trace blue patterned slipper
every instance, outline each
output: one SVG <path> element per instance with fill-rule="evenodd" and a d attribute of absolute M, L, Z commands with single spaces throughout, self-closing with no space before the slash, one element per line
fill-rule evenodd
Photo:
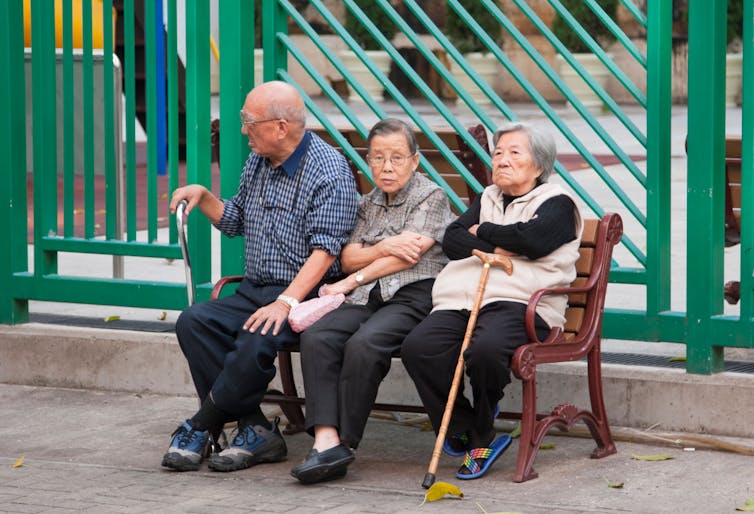
<path fill-rule="evenodd" d="M 465 433 L 451 435 L 446 438 L 443 444 L 443 451 L 447 454 L 454 457 L 459 457 L 464 455 L 471 450 L 469 432 L 463 432 Z M 494 410 L 493 423 L 499 413 L 499 408 L 497 405 Z"/>
<path fill-rule="evenodd" d="M 509 446 L 511 442 L 511 438 L 507 433 L 495 439 L 489 448 L 479 448 L 473 449 L 467 452 L 463 463 L 456 474 L 457 479 L 467 480 L 479 478 L 484 475 L 495 461 Z"/>

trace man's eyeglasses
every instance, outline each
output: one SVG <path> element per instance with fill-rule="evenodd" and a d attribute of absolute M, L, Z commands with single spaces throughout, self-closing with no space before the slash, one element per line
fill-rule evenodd
<path fill-rule="evenodd" d="M 254 120 L 253 118 L 243 111 L 240 111 L 240 117 L 242 126 L 250 128 L 255 126 L 255 125 L 267 122 L 274 121 L 280 121 L 280 118 L 274 118 L 259 120 Z"/>
<path fill-rule="evenodd" d="M 400 167 L 404 165 L 408 160 L 412 158 L 415 154 L 407 156 L 401 155 L 391 155 L 389 159 L 390 162 L 393 167 Z M 382 156 L 373 156 L 367 155 L 367 161 L 370 166 L 376 168 L 381 168 L 386 164 L 386 159 Z"/>

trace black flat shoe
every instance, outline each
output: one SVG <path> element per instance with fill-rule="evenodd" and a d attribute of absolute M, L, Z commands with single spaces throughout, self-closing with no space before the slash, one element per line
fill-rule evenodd
<path fill-rule="evenodd" d="M 346 473 L 347 467 L 355 458 L 353 452 L 343 444 L 339 445 L 322 452 L 312 449 L 303 463 L 296 466 L 291 470 L 291 475 L 298 479 L 301 483 L 308 484 L 316 483 L 343 477 Z"/>

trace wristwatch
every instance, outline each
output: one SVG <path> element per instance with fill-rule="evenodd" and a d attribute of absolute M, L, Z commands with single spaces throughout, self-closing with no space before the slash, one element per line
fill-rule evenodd
<path fill-rule="evenodd" d="M 290 296 L 282 295 L 282 294 L 277 297 L 277 299 L 289 305 L 291 309 L 292 308 L 294 308 L 300 303 L 297 299 Z"/>
<path fill-rule="evenodd" d="M 358 272 L 355 277 L 357 284 L 362 285 L 364 281 L 364 275 L 360 272 Z"/>

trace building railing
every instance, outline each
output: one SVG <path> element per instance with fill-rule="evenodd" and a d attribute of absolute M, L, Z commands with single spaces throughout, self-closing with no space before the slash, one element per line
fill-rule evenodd
<path fill-rule="evenodd" d="M 534 118 L 564 142 L 560 155 L 581 160 L 586 168 L 574 173 L 562 159 L 556 165 L 557 178 L 577 195 L 586 215 L 601 216 L 606 209 L 620 212 L 627 230 L 614 255 L 611 283 L 642 288 L 645 309 L 606 309 L 604 327 L 605 336 L 633 340 L 684 342 L 688 346 L 688 370 L 703 373 L 721 370 L 722 347 L 752 348 L 753 227 L 745 201 L 741 211 L 741 314 L 724 314 L 722 305 L 723 251 L 722 247 L 724 106 L 725 7 L 701 0 L 689 0 L 689 140 L 686 281 L 686 312 L 670 309 L 673 264 L 671 260 L 671 8 L 668 2 L 649 2 L 646 14 L 631 0 L 621 0 L 621 25 L 595 0 L 584 1 L 617 41 L 607 52 L 558 0 L 548 0 L 548 11 L 521 0 L 508 1 L 506 11 L 494 0 L 480 0 L 484 18 L 494 20 L 500 34 L 487 30 L 460 0 L 447 0 L 447 9 L 463 21 L 487 51 L 494 74 L 491 79 L 456 48 L 439 22 L 415 0 L 404 0 L 401 12 L 389 0 L 372 1 L 404 43 L 399 48 L 354 0 L 342 4 L 388 55 L 389 69 L 379 69 L 373 53 L 366 51 L 322 0 L 309 2 L 321 23 L 315 28 L 289 0 L 262 0 L 263 80 L 284 80 L 298 87 L 314 120 L 327 130 L 369 180 L 369 167 L 338 131 L 345 128 L 365 136 L 372 121 L 395 112 L 414 124 L 475 192 L 483 188 L 435 132 L 439 125 L 456 131 L 487 166 L 491 157 L 465 129 L 463 119 L 473 119 L 491 131 L 504 119 Z M 7 72 L 0 82 L 0 101 L 7 115 L 0 125 L 0 154 L 7 171 L 0 192 L 0 221 L 8 228 L 10 252 L 0 257 L 0 322 L 17 323 L 28 320 L 28 300 L 182 309 L 186 304 L 185 283 L 134 281 L 116 270 L 113 277 L 75 277 L 58 273 L 59 252 L 165 259 L 182 258 L 167 205 L 170 192 L 183 183 L 202 183 L 226 199 L 234 194 L 247 147 L 238 129 L 237 111 L 254 82 L 254 3 L 231 0 L 218 2 L 219 90 L 215 96 L 210 83 L 210 4 L 189 1 L 180 12 L 176 2 L 122 2 L 87 0 L 79 13 L 67 1 L 57 14 L 42 0 L 31 0 L 31 84 L 24 84 L 24 2 L 15 0 L 0 6 L 0 67 Z M 243 266 L 242 241 L 222 239 L 219 251 L 213 244 L 209 223 L 201 216 L 190 223 L 191 257 L 198 300 L 207 299 L 213 278 L 212 255 L 219 255 L 220 275 L 239 273 Z M 103 127 L 102 142 L 119 140 L 117 72 L 109 58 L 94 67 L 93 26 L 102 32 L 102 53 L 109 55 L 122 43 L 124 144 L 104 145 L 102 166 L 95 166 L 94 120 Z M 552 32 L 552 16 L 562 16 L 611 77 L 611 87 L 601 85 Z M 580 98 L 553 64 L 556 53 L 597 97 L 597 108 Z M 456 210 L 465 210 L 466 201 L 424 157 L 420 168 L 444 188 Z M 375 95 L 337 51 L 349 50 L 381 83 Z M 73 19 L 79 16 L 82 28 L 82 72 L 73 73 Z M 219 164 L 211 160 L 210 120 L 217 115 L 222 136 Z M 751 145 L 743 145 L 742 193 L 745 199 L 752 183 Z M 751 43 L 744 43 L 744 100 L 751 96 L 748 78 L 754 76 Z M 55 75 L 56 15 L 62 19 L 62 76 Z M 743 108 L 742 140 L 751 141 L 752 99 Z M 30 101 L 34 123 L 30 142 L 25 138 L 25 101 Z M 745 0 L 744 34 L 751 34 L 754 0 Z M 27 183 L 33 187 L 33 216 L 27 221 Z M 102 85 L 103 102 L 93 102 L 94 83 Z M 74 173 L 74 159 L 84 159 L 83 174 Z M 135 121 L 141 108 L 147 113 L 144 128 Z M 74 88 L 83 94 L 82 106 L 74 105 Z M 121 32 L 117 35 L 111 14 L 115 7 Z M 62 119 L 56 120 L 58 91 L 62 102 Z M 60 125 L 64 134 L 59 144 L 52 128 Z M 33 245 L 33 266 L 26 256 L 27 243 Z M 507 97 L 514 86 L 521 91 L 513 102 Z M 100 6 L 100 17 L 92 18 L 92 5 Z M 622 30 L 626 24 L 638 27 L 631 35 Z M 81 119 L 81 138 L 75 138 L 77 119 Z M 33 146 L 30 162 L 26 162 L 26 144 Z M 346 100 L 340 83 L 353 91 Z M 573 109 L 564 116 L 563 100 Z"/>

